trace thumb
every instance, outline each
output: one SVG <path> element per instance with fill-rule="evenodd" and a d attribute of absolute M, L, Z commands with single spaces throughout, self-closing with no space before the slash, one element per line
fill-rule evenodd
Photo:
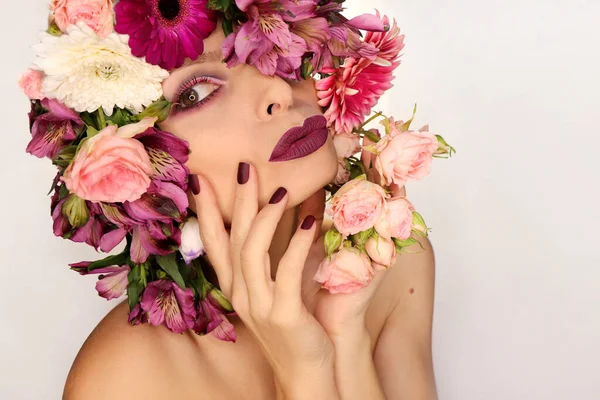
<path fill-rule="evenodd" d="M 316 228 L 315 231 L 315 237 L 313 238 L 313 242 L 317 240 L 320 236 L 322 224 L 323 224 L 325 208 L 325 199 L 326 193 L 325 189 L 320 189 L 304 201 L 300 206 L 298 217 L 299 224 L 303 222 L 306 217 L 310 215 L 314 216 L 316 220 L 315 223 Z"/>

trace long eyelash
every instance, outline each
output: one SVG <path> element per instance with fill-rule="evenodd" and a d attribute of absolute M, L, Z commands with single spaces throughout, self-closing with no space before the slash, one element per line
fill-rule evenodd
<path fill-rule="evenodd" d="M 200 83 L 211 83 L 218 84 L 219 79 L 209 77 L 205 76 L 201 76 L 193 75 L 182 84 L 174 97 L 177 101 L 176 103 L 173 103 L 172 110 L 172 114 L 178 114 L 186 112 L 194 109 L 204 104 L 220 91 L 221 86 L 220 86 L 204 98 L 197 103 L 191 106 L 186 107 L 182 107 L 180 102 L 180 98 L 183 93 L 189 89 Z"/>

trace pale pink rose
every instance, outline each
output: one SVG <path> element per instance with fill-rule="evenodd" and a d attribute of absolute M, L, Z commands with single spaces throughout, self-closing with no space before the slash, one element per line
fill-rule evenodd
<path fill-rule="evenodd" d="M 329 212 L 333 217 L 333 222 L 337 230 L 346 237 L 372 228 L 379 219 L 386 206 L 386 198 L 389 196 L 383 188 L 378 185 L 361 178 L 357 178 L 345 184 L 334 196 Z"/>
<path fill-rule="evenodd" d="M 32 100 L 41 100 L 45 97 L 42 91 L 42 82 L 45 74 L 41 71 L 31 69 L 24 73 L 19 81 L 19 85 L 26 95 Z"/>
<path fill-rule="evenodd" d="M 339 185 L 343 185 L 348 182 L 348 181 L 350 177 L 350 171 L 347 170 L 344 160 L 338 160 L 338 171 L 335 180 L 334 179 L 334 184 Z"/>
<path fill-rule="evenodd" d="M 108 36 L 113 30 L 114 25 L 112 0 L 52 0 L 50 4 L 50 8 L 54 13 L 54 19 L 61 31 L 66 32 L 67 26 L 81 21 L 87 25 L 102 38 Z"/>
<path fill-rule="evenodd" d="M 381 237 L 370 237 L 365 244 L 365 249 L 368 255 L 374 264 L 377 264 L 378 267 L 382 266 L 386 269 L 391 267 L 395 263 L 397 254 L 395 244 L 392 240 Z"/>
<path fill-rule="evenodd" d="M 409 238 L 411 234 L 414 206 L 405 198 L 396 198 L 387 200 L 387 206 L 379 221 L 375 225 L 375 229 L 379 235 L 386 239 L 397 238 L 403 240 L 405 240 Z"/>
<path fill-rule="evenodd" d="M 342 132 L 337 134 L 333 136 L 333 141 L 336 151 L 338 158 L 348 158 L 355 154 L 361 150 L 360 142 L 360 138 L 357 134 L 351 133 Z"/>
<path fill-rule="evenodd" d="M 113 125 L 104 129 L 83 144 L 62 178 L 69 190 L 84 199 L 93 202 L 132 202 L 139 199 L 147 190 L 150 184 L 153 171 L 152 165 L 148 155 L 142 143 L 132 137 L 145 131 L 154 124 L 157 118 L 145 118 L 142 122 L 125 126 L 119 129 Z"/>
<path fill-rule="evenodd" d="M 331 294 L 340 293 L 352 293 L 368 285 L 371 281 L 374 275 L 374 271 L 370 261 L 366 254 L 356 248 L 350 247 L 344 247 L 338 252 L 334 253 L 331 258 L 327 258 L 321 263 L 317 272 L 314 277 L 314 280 L 322 284 L 322 288 L 329 290 Z"/>
<path fill-rule="evenodd" d="M 434 134 L 429 132 L 427 126 L 418 131 L 410 131 L 400 132 L 394 127 L 391 133 L 378 142 L 375 147 L 379 154 L 375 158 L 375 167 L 382 178 L 382 184 L 388 186 L 394 183 L 401 187 L 405 185 L 407 181 L 414 181 L 422 179 L 428 175 L 431 169 L 433 155 L 437 150 L 439 146 L 437 138 Z"/>

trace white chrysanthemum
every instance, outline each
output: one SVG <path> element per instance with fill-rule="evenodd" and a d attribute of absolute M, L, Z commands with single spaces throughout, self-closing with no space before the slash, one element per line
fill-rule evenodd
<path fill-rule="evenodd" d="M 162 96 L 161 82 L 170 75 L 167 71 L 132 55 L 128 42 L 128 35 L 113 33 L 101 40 L 86 24 L 78 23 L 67 28 L 66 34 L 57 37 L 43 32 L 41 43 L 32 47 L 36 53 L 35 66 L 43 71 L 46 76 L 43 82 L 43 91 L 50 98 L 55 98 L 77 112 L 93 112 L 101 107 L 107 115 L 111 115 L 115 106 L 137 113 Z"/>

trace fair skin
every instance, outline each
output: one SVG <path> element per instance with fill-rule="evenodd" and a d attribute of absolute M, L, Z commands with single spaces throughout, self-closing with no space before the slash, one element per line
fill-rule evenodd
<path fill-rule="evenodd" d="M 322 114 L 311 81 L 295 82 L 261 75 L 257 69 L 245 65 L 228 69 L 218 60 L 223 36 L 219 30 L 206 40 L 204 62 L 187 65 L 173 72 L 163 85 L 166 99 L 189 106 L 219 88 L 204 104 L 170 116 L 160 127 L 188 141 L 192 151 L 187 167 L 198 177 L 200 193 L 190 193 L 191 206 L 198 214 L 202 236 L 222 290 L 232 302 L 239 316 L 231 319 L 237 334 L 236 344 L 222 342 L 211 335 L 200 337 L 190 331 L 180 336 L 148 324 L 132 327 L 127 324 L 127 301 L 120 304 L 101 321 L 80 350 L 66 381 L 64 400 L 129 399 L 133 398 L 230 399 L 436 399 L 431 352 L 431 334 L 434 282 L 434 253 L 427 238 L 419 239 L 426 250 L 400 256 L 391 270 L 378 272 L 370 286 L 351 295 L 330 295 L 311 279 L 325 255 L 320 235 L 325 196 L 321 188 L 334 179 L 337 168 L 336 155 L 331 139 L 315 153 L 293 161 L 269 163 L 270 153 L 287 129 L 301 124 L 310 115 Z M 241 162 L 250 165 L 247 182 L 238 182 L 238 169 Z M 269 204 L 272 194 L 282 186 L 288 191 L 278 204 Z M 299 227 L 309 214 L 317 220 L 308 230 Z"/>

